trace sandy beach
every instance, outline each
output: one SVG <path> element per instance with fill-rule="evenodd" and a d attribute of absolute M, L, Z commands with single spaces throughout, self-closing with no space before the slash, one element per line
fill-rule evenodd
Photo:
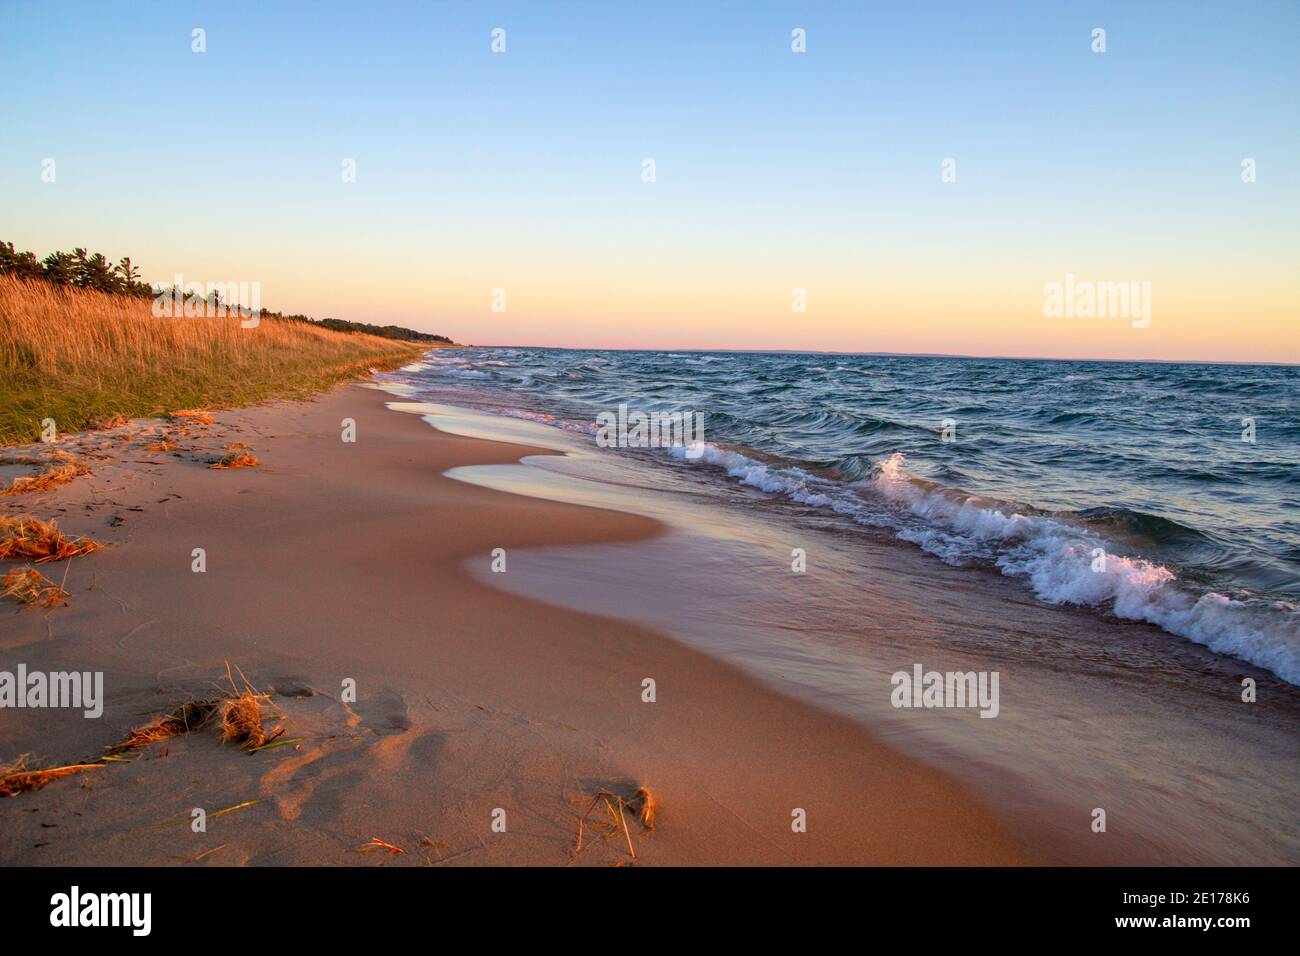
<path fill-rule="evenodd" d="M 103 671 L 105 706 L 98 720 L 67 710 L 0 710 L 0 759 L 30 752 L 42 767 L 93 758 L 151 716 L 225 685 L 227 660 L 271 700 L 266 726 L 283 726 L 286 745 L 248 754 L 202 731 L 157 742 L 129 759 L 0 802 L 0 864 L 622 865 L 637 864 L 1015 864 L 1027 854 L 993 813 L 953 779 L 879 743 L 861 724 L 780 694 L 728 664 L 626 620 L 568 609 L 487 587 L 465 566 L 491 562 L 492 550 L 652 541 L 663 528 L 650 518 L 511 494 L 445 478 L 451 467 L 515 463 L 523 454 L 548 452 L 442 433 L 414 415 L 385 408 L 394 397 L 365 386 L 346 386 L 320 398 L 216 413 L 213 425 L 194 425 L 171 452 L 147 451 L 165 425 L 148 421 L 65 439 L 58 445 L 89 462 L 94 473 L 47 492 L 0 499 L 5 514 L 33 513 L 107 545 L 67 567 L 68 606 L 48 611 L 0 608 L 0 670 Z M 628 796 L 642 785 L 654 792 L 659 810 L 653 833 L 634 822 L 626 835 L 589 829 L 578 853 L 579 819 L 599 791 Z M 245 443 L 260 462 L 254 469 L 211 470 L 206 463 L 231 443 Z M 356 420 L 356 443 L 339 440 L 344 418 Z M 358 849 L 375 837 L 406 852 Z M 205 833 L 190 827 L 194 807 L 209 815 Z M 806 811 L 806 833 L 791 830 L 795 810 Z M 204 549 L 205 572 L 191 570 L 195 548 Z M 642 701 L 645 678 L 655 681 L 655 702 Z M 345 681 L 355 681 L 356 703 L 344 701 Z"/>
<path fill-rule="evenodd" d="M 1211 5 L 927 4 L 366 4 L 70 4 L 5 4 L 4 228 L 0 231 L 0 865 L 5 942 L 154 938 L 186 948 L 212 917 L 257 942 L 373 946 L 396 926 L 485 927 L 492 938 L 621 908 L 656 921 L 798 926 L 806 900 L 824 925 L 945 943 L 978 929 L 999 940 L 1285 932 L 1300 838 L 1300 367 L 1296 152 L 1300 7 L 1272 2 L 1235 17 Z M 432 884 L 403 868 L 456 867 Z"/>

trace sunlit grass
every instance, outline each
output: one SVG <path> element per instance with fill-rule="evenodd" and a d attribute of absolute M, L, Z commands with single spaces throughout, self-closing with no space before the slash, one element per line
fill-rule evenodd
<path fill-rule="evenodd" d="M 239 316 L 156 318 L 149 300 L 0 276 L 0 445 L 37 441 L 43 419 L 53 419 L 59 432 L 78 431 L 119 415 L 138 417 L 160 416 L 179 409 L 232 407 L 275 398 L 302 397 L 364 375 L 372 368 L 393 368 L 412 360 L 428 345 L 327 330 L 302 321 L 264 317 L 255 328 L 242 328 Z"/>

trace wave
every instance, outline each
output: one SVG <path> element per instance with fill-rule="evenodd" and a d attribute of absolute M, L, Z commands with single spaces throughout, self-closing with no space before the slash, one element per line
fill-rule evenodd
<path fill-rule="evenodd" d="M 1045 417 L 1047 425 L 1055 426 L 1074 425 L 1090 425 L 1099 424 L 1103 421 L 1100 416 L 1091 412 L 1083 411 L 1077 411 L 1059 412 L 1046 410 L 1037 417 Z"/>
<path fill-rule="evenodd" d="M 1020 513 L 982 505 L 979 498 L 948 490 L 943 493 L 925 488 L 904 470 L 904 457 L 897 453 L 882 463 L 873 485 L 883 495 L 938 526 L 932 531 L 907 529 L 898 535 L 946 559 L 965 550 L 969 541 L 999 545 L 994 563 L 1005 575 L 1025 579 L 1038 598 L 1053 604 L 1068 604 L 1107 609 L 1117 617 L 1154 624 L 1171 633 L 1270 670 L 1291 684 L 1300 684 L 1300 607 L 1284 602 L 1234 598 L 1211 591 L 1199 594 L 1184 588 L 1173 570 L 1144 558 L 1113 553 L 1111 544 L 1098 534 L 1048 516 Z M 1173 522 L 1165 522 L 1158 530 L 1167 534 Z"/>
<path fill-rule="evenodd" d="M 1209 541 L 1208 536 L 1196 529 L 1164 517 L 1122 507 L 1096 507 L 1073 513 L 1072 517 L 1094 527 L 1132 536 L 1157 546 L 1174 545 L 1186 548 L 1202 546 Z"/>
<path fill-rule="evenodd" d="M 908 541 L 952 565 L 991 564 L 1007 576 L 1023 580 L 1038 598 L 1051 604 L 1083 606 L 1109 612 L 1122 619 L 1149 622 L 1172 634 L 1262 667 L 1293 684 L 1300 685 L 1300 607 L 1287 602 L 1233 597 L 1210 591 L 1199 594 L 1186 588 L 1172 569 L 1139 556 L 1120 554 L 1108 540 L 1092 530 L 1021 505 L 973 495 L 912 476 L 905 470 L 905 457 L 898 452 L 879 462 L 872 477 L 852 485 L 824 478 L 800 468 L 761 462 L 741 452 L 708 444 L 699 460 L 722 469 L 742 483 L 813 507 L 828 508 L 867 526 L 891 528 L 899 539 Z M 863 490 L 892 508 L 875 507 Z M 686 460 L 685 449 L 669 449 L 675 458 Z M 1169 533 L 1158 521 L 1148 526 Z"/>

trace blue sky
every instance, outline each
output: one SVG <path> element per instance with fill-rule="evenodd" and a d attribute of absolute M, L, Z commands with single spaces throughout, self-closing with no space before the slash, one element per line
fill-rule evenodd
<path fill-rule="evenodd" d="M 1236 300 L 1283 310 L 1300 252 L 1300 4 L 1282 3 L 361 4 L 35 4 L 4 2 L 0 49 L 10 90 L 0 107 L 0 237 L 40 253 L 77 245 L 137 259 L 149 280 L 186 275 L 261 279 L 269 306 L 449 331 L 463 339 L 600 346 L 601 328 L 626 319 L 645 345 L 710 344 L 656 336 L 655 328 L 685 329 L 682 309 L 705 331 L 719 314 L 715 345 L 746 345 L 724 314 L 765 274 L 823 289 L 839 311 L 796 347 L 818 347 L 862 326 L 861 348 L 873 348 L 876 314 L 851 303 L 896 301 L 908 291 L 892 283 L 972 282 L 971 297 L 996 300 L 1001 282 L 1035 284 L 1065 272 L 1164 277 L 1190 300 L 1189 283 L 1243 283 Z M 508 318 L 479 313 L 494 286 L 519 290 Z M 1260 182 L 1243 188 L 1238 164 L 1256 158 Z M 957 159 L 957 183 L 938 185 L 939 161 Z M 808 53 L 791 54 L 790 29 L 807 29 Z M 357 159 L 357 183 L 340 185 L 340 160 Z M 507 29 L 507 53 L 489 52 L 491 28 Z M 57 184 L 39 181 L 43 158 L 57 159 Z M 639 181 L 641 158 L 655 158 L 657 183 Z M 206 29 L 207 53 L 190 52 L 192 28 Z M 1107 53 L 1091 52 L 1090 31 L 1107 29 Z M 667 287 L 684 291 L 653 309 L 646 304 Z M 963 318 L 965 333 L 996 309 Z"/>

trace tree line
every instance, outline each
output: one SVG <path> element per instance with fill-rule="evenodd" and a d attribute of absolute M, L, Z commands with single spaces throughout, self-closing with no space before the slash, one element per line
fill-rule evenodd
<path fill-rule="evenodd" d="M 10 274 L 22 279 L 46 282 L 58 286 L 69 286 L 113 294 L 152 299 L 164 291 L 140 280 L 139 270 L 129 257 L 124 257 L 115 264 L 101 253 L 89 254 L 85 248 L 77 247 L 71 252 L 56 251 L 40 259 L 31 251 L 16 252 L 13 243 L 0 241 L 0 275 Z M 376 326 L 371 324 L 327 318 L 319 320 L 300 314 L 284 314 L 263 309 L 261 315 L 292 321 L 306 322 L 336 331 L 348 333 L 365 333 L 386 338 L 410 341 L 452 343 L 449 337 L 420 332 L 395 325 Z"/>
<path fill-rule="evenodd" d="M 12 274 L 24 279 L 44 281 L 56 285 L 67 285 L 109 293 L 131 295 L 143 298 L 153 298 L 156 291 L 147 283 L 140 281 L 139 272 L 128 256 L 114 264 L 101 253 L 88 254 L 86 249 L 79 247 L 70 252 L 56 251 L 39 260 L 31 251 L 17 252 L 12 242 L 0 242 L 0 274 Z"/>
<path fill-rule="evenodd" d="M 327 317 L 315 322 L 320 326 L 337 331 L 353 333 L 365 333 L 393 339 L 450 343 L 452 340 L 445 336 L 424 333 L 402 327 L 391 325 L 377 326 L 372 324 L 336 319 Z"/>

